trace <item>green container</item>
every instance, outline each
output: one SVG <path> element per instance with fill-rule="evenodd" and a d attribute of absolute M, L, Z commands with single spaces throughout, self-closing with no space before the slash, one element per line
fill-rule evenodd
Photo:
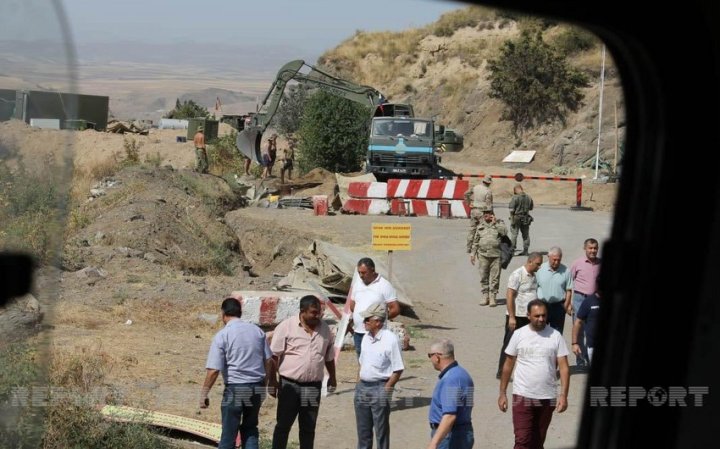
<path fill-rule="evenodd" d="M 79 130 L 94 129 L 94 125 L 86 120 L 78 119 L 69 119 L 64 121 L 64 129 Z"/>
<path fill-rule="evenodd" d="M 205 118 L 189 118 L 188 121 L 188 128 L 187 139 L 193 139 L 197 131 L 198 127 L 202 126 L 204 129 L 204 133 L 206 142 L 216 139 L 218 136 L 219 124 L 218 120 L 209 119 Z"/>

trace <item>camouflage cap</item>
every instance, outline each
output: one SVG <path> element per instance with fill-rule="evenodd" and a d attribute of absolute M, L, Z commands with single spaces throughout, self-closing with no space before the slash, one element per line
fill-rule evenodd
<path fill-rule="evenodd" d="M 492 177 L 489 175 L 485 175 L 482 182 L 488 184 L 492 183 Z"/>

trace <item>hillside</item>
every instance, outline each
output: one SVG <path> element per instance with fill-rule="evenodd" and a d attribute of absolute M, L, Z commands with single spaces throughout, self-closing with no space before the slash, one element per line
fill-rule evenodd
<path fill-rule="evenodd" d="M 565 173 L 594 156 L 597 148 L 601 58 L 601 42 L 563 24 L 544 23 L 479 7 L 469 7 L 443 15 L 436 23 L 423 28 L 396 33 L 389 32 L 371 33 L 359 32 L 319 58 L 319 65 L 343 78 L 376 87 L 393 101 L 414 103 L 416 114 L 423 116 L 438 115 L 438 121 L 463 132 L 465 139 L 465 148 L 460 154 L 447 154 L 445 162 L 498 166 L 507 154 L 516 149 L 537 151 L 535 160 L 525 168 L 547 172 L 557 166 L 564 166 L 558 172 Z M 512 133 L 510 121 L 500 121 L 503 105 L 499 100 L 489 98 L 488 60 L 495 58 L 504 42 L 518 37 L 524 28 L 543 26 L 543 40 L 559 48 L 567 48 L 575 37 L 589 48 L 568 55 L 568 62 L 588 75 L 590 86 L 584 89 L 583 107 L 569 115 L 565 126 L 556 124 L 529 131 L 519 140 Z M 602 160 L 612 163 L 615 144 L 615 106 L 617 111 L 619 142 L 624 136 L 624 107 L 620 81 L 611 58 L 606 55 L 603 116 L 600 151 Z"/>

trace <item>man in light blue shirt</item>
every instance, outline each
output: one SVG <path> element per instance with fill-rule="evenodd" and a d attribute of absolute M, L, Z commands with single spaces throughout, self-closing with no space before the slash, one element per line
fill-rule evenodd
<path fill-rule="evenodd" d="M 570 271 L 565 265 L 561 264 L 562 254 L 562 250 L 558 247 L 552 247 L 548 253 L 548 261 L 542 265 L 536 274 L 538 286 L 538 298 L 548 304 L 548 324 L 562 334 L 564 328 L 565 314 L 571 315 L 571 307 L 573 284 Z"/>
<path fill-rule="evenodd" d="M 239 320 L 242 313 L 240 300 L 226 297 L 221 306 L 224 328 L 215 335 L 212 341 L 206 364 L 207 374 L 201 391 L 200 408 L 207 408 L 209 404 L 208 393 L 221 372 L 225 385 L 221 407 L 222 431 L 218 449 L 234 449 L 239 431 L 243 449 L 258 449 L 258 416 L 265 392 L 272 355 L 264 333 L 257 325 Z"/>

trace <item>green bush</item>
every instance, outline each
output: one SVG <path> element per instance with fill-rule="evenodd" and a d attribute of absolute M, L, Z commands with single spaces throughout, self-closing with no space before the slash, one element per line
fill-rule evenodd
<path fill-rule="evenodd" d="M 565 57 L 556 53 L 554 49 L 544 42 L 539 32 L 533 34 L 524 32 L 519 39 L 505 42 L 502 47 L 499 58 L 488 61 L 490 85 L 490 97 L 501 100 L 505 104 L 502 119 L 513 121 L 513 131 L 517 136 L 525 130 L 541 125 L 558 121 L 564 124 L 567 114 L 571 111 L 576 111 L 582 104 L 583 94 L 579 89 L 588 85 L 588 79 L 583 73 L 569 66 Z"/>
<path fill-rule="evenodd" d="M 176 99 L 176 107 L 165 115 L 166 118 L 177 119 L 185 119 L 201 117 L 209 118 L 211 116 L 205 107 L 199 105 L 192 100 L 187 100 L 181 103 L 179 99 Z"/>
<path fill-rule="evenodd" d="M 570 27 L 558 35 L 552 42 L 553 46 L 562 54 L 566 56 L 570 56 L 593 48 L 599 41 L 597 37 L 588 31 L 574 27 Z"/>
<path fill-rule="evenodd" d="M 236 146 L 237 133 L 234 131 L 224 135 L 215 140 L 207 147 L 208 160 L 210 168 L 210 172 L 217 175 L 222 176 L 229 174 L 235 174 L 240 175 L 244 174 L 244 162 L 245 158 L 240 153 Z"/>
<path fill-rule="evenodd" d="M 359 170 L 361 163 L 365 156 L 367 148 L 370 110 L 366 107 L 320 90 L 309 99 L 301 124 L 300 131 L 301 139 L 299 145 L 297 158 L 301 171 L 305 173 L 317 167 L 321 167 L 333 172 L 350 172 Z"/>
<path fill-rule="evenodd" d="M 288 87 L 288 92 L 284 96 L 281 104 L 270 126 L 277 130 L 281 135 L 288 135 L 296 133 L 300 127 L 302 116 L 308 97 L 308 89 L 301 85 L 296 85 Z"/>
<path fill-rule="evenodd" d="M 143 145 L 137 142 L 135 138 L 126 136 L 123 141 L 123 146 L 125 153 L 125 158 L 123 162 L 124 165 L 138 165 L 140 162 L 139 148 Z"/>
<path fill-rule="evenodd" d="M 61 226 L 65 206 L 63 202 L 64 198 L 57 187 L 64 184 L 60 181 L 61 169 L 49 163 L 41 173 L 30 173 L 21 162 L 13 171 L 4 162 L 0 162 L 0 232 L 0 247 L 7 250 L 25 251 L 33 254 L 41 264 L 50 261 L 55 255 L 62 237 Z"/>

